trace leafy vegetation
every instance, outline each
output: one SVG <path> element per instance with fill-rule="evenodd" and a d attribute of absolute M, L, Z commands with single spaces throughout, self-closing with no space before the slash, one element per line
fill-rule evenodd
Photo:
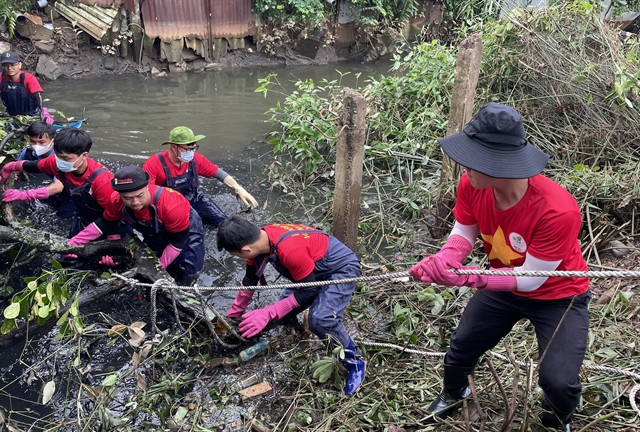
<path fill-rule="evenodd" d="M 595 223 L 591 230 L 601 232 L 595 244 L 585 234 L 584 241 L 593 247 L 601 246 L 615 236 L 619 228 L 637 212 L 638 204 L 632 197 L 638 196 L 639 154 L 635 140 L 640 134 L 638 95 L 640 89 L 639 44 L 637 37 L 621 43 L 616 30 L 606 25 L 588 1 L 577 1 L 557 7 L 514 10 L 503 18 L 462 29 L 461 38 L 473 31 L 482 33 L 484 52 L 476 99 L 477 107 L 492 100 L 512 105 L 523 114 L 530 139 L 552 157 L 547 173 L 572 192 Z M 435 138 L 445 135 L 453 79 L 456 51 L 435 41 L 415 45 L 407 53 L 396 55 L 388 76 L 369 80 L 360 90 L 369 100 L 368 130 L 365 167 L 366 176 L 360 229 L 365 249 L 374 251 L 385 243 L 398 247 L 406 243 L 405 220 L 421 215 L 422 209 L 434 207 L 440 189 L 451 185 L 438 185 L 440 152 Z M 313 185 L 321 189 L 332 179 L 337 131 L 337 113 L 341 112 L 340 86 L 337 81 L 320 86 L 299 82 L 296 90 L 270 111 L 272 122 L 277 126 L 270 141 L 277 153 L 284 155 L 274 165 L 294 174 L 282 175 L 281 169 L 270 170 L 275 182 L 291 191 L 300 185 L 299 195 Z M 277 82 L 272 75 L 258 90 L 267 92 Z M 602 175 L 601 187 L 588 186 Z"/>
<path fill-rule="evenodd" d="M 4 21 L 7 25 L 8 32 L 10 38 L 14 38 L 16 22 L 15 19 L 15 14 L 19 12 L 24 12 L 30 10 L 33 6 L 33 2 L 30 0 L 0 0 L 0 20 Z"/>
<path fill-rule="evenodd" d="M 12 297 L 8 306 L 4 308 L 3 315 L 4 319 L 0 328 L 0 333 L 5 334 L 11 331 L 20 320 L 34 321 L 41 325 L 45 323 L 52 317 L 58 318 L 59 331 L 58 335 L 61 339 L 71 333 L 76 334 L 82 331 L 84 327 L 79 311 L 78 300 L 79 289 L 72 293 L 71 287 L 81 283 L 88 276 L 89 272 L 63 268 L 57 261 L 51 259 L 53 270 L 43 269 L 39 277 L 25 277 L 26 288 Z M 13 288 L 6 291 L 12 292 Z"/>
<path fill-rule="evenodd" d="M 331 14 L 335 12 L 336 2 L 323 0 L 288 0 L 284 1 L 272 0 L 255 0 L 254 10 L 261 16 L 263 22 L 270 24 L 294 23 L 307 24 L 320 24 L 329 19 Z M 389 22 L 409 17 L 417 11 L 418 4 L 416 0 L 349 0 L 341 3 L 343 8 L 348 8 L 354 16 L 366 24 L 375 25 L 381 22 Z"/>

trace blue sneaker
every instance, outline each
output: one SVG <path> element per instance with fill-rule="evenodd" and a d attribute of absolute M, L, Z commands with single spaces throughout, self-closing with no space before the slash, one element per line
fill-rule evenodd
<path fill-rule="evenodd" d="M 355 393 L 360 387 L 364 381 L 366 368 L 366 363 L 362 359 L 355 357 L 357 358 L 348 358 L 340 361 L 347 369 L 348 375 L 345 384 L 344 391 L 346 395 L 351 395 Z"/>

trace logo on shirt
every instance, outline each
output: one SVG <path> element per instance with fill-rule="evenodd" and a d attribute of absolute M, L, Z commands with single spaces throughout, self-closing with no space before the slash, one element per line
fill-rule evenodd
<path fill-rule="evenodd" d="M 513 232 L 509 234 L 509 241 L 512 248 L 516 251 L 522 253 L 526 251 L 527 247 L 526 243 L 524 239 L 520 234 Z"/>

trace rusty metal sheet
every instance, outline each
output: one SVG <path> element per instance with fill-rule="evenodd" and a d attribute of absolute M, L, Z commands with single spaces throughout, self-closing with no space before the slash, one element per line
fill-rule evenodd
<path fill-rule="evenodd" d="M 251 0 L 209 0 L 211 5 L 212 17 L 212 37 L 223 37 L 227 38 L 234 37 L 243 37 L 247 35 L 249 30 L 253 24 L 253 18 Z"/>
<path fill-rule="evenodd" d="M 166 41 L 186 37 L 195 37 L 203 39 L 222 37 L 245 37 L 253 24 L 253 16 L 251 10 L 251 0 L 147 0 L 141 4 L 141 12 L 146 35 L 150 37 L 156 37 Z M 208 20 L 209 14 L 211 18 L 211 35 L 209 35 Z"/>
<path fill-rule="evenodd" d="M 141 4 L 141 13 L 146 35 L 149 37 L 157 37 L 164 41 L 176 40 L 185 37 L 198 37 L 202 39 L 208 38 L 208 29 L 206 5 L 206 1 L 182 0 L 148 0 Z"/>

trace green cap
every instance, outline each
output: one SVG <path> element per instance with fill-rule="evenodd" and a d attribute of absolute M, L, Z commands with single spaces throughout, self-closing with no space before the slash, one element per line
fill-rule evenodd
<path fill-rule="evenodd" d="M 171 130 L 168 141 L 164 142 L 162 145 L 168 144 L 187 145 L 205 138 L 205 135 L 194 135 L 193 131 L 189 128 L 185 126 L 178 126 Z"/>

